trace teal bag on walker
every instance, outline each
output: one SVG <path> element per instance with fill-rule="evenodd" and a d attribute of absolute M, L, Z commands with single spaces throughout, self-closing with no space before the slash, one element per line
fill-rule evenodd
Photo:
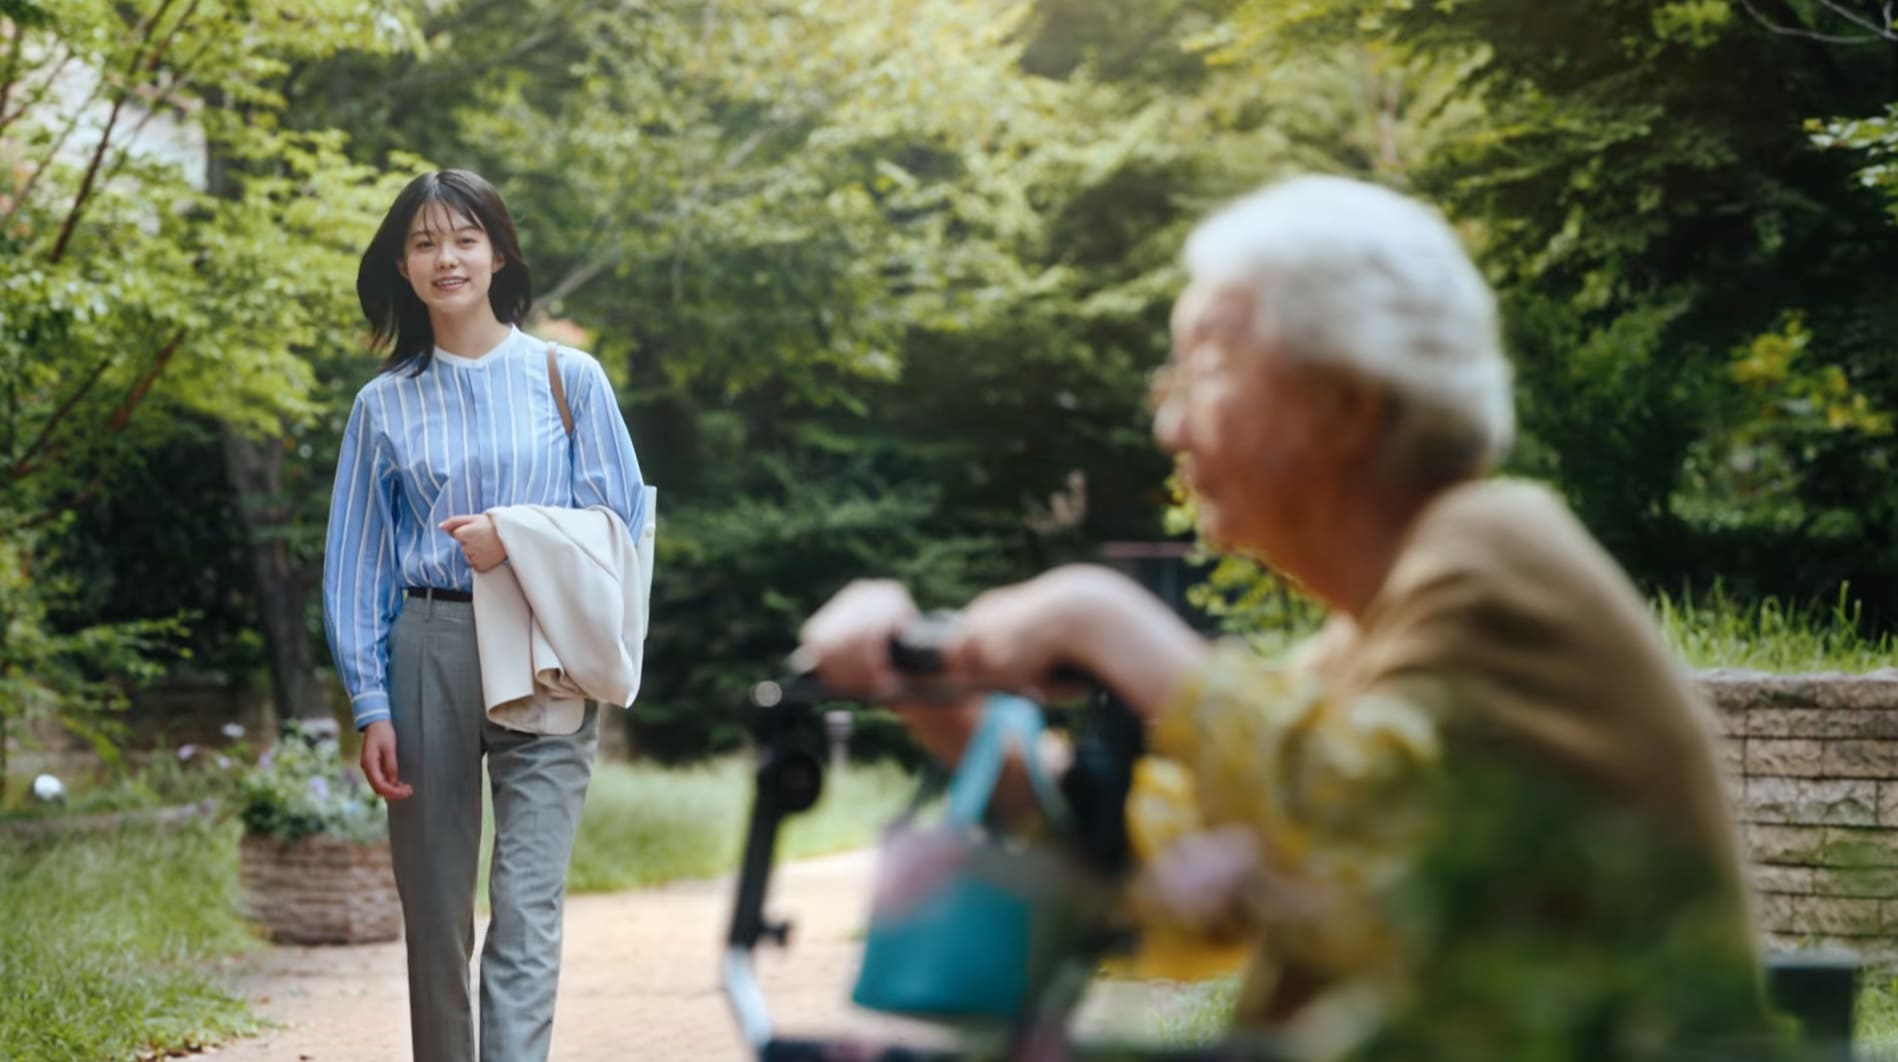
<path fill-rule="evenodd" d="M 852 1002 L 869 1009 L 935 1019 L 1011 1021 L 1022 1014 L 1058 959 L 1075 924 L 1074 872 L 1069 860 L 1049 847 L 1013 844 L 984 830 L 983 820 L 1010 748 L 1018 749 L 1047 820 L 1056 828 L 1066 821 L 1063 805 L 1034 753 L 1043 725 L 1039 707 L 1018 697 L 993 694 L 947 788 L 943 822 L 918 826 L 914 809 L 889 829 L 881 847 L 871 917 Z"/>

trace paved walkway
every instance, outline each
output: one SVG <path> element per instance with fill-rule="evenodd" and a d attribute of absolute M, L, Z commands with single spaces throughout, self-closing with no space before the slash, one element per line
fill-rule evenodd
<path fill-rule="evenodd" d="M 747 1056 L 718 985 L 718 964 L 731 901 L 730 878 L 621 893 L 572 897 L 568 900 L 563 970 L 553 1045 L 554 1062 L 653 1060 L 741 1060 Z M 281 1026 L 259 1037 L 223 1046 L 214 1052 L 221 1058 L 278 1062 L 392 1062 L 408 1059 L 406 988 L 400 943 L 352 948 L 270 947 L 232 967 L 228 976 L 261 1015 Z M 768 949 L 760 957 L 760 978 L 782 1032 L 875 1032 L 914 1042 L 942 1042 L 938 1031 L 856 1011 L 846 1001 L 856 962 L 872 857 L 866 852 L 780 866 L 774 878 L 771 913 L 794 920 L 791 950 Z M 1104 1008 L 1126 1013 L 1124 993 L 1117 1002 L 1102 1000 Z"/>

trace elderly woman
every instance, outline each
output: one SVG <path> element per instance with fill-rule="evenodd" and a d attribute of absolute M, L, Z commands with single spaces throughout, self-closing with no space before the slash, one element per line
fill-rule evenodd
<path fill-rule="evenodd" d="M 986 688 L 1033 689 L 1060 663 L 1083 667 L 1149 720 L 1149 747 L 1189 778 L 1190 806 L 1172 809 L 1186 825 L 1148 865 L 1142 891 L 1178 929 L 1241 934 L 1253 945 L 1236 1021 L 1272 1035 L 1297 1057 L 1581 1059 L 1731 1057 L 1766 1025 L 1739 856 L 1704 713 L 1628 580 L 1556 498 L 1538 486 L 1487 479 L 1512 436 L 1511 374 L 1499 346 L 1496 301 L 1449 226 L 1434 212 L 1390 191 L 1345 179 L 1303 178 L 1272 186 L 1212 216 L 1190 237 L 1184 256 L 1191 281 L 1174 310 L 1174 359 L 1156 380 L 1155 438 L 1178 456 L 1208 539 L 1265 559 L 1330 609 L 1331 622 L 1285 666 L 1266 661 L 1241 642 L 1208 644 L 1141 588 L 1104 569 L 1075 566 L 981 596 L 966 608 L 947 658 L 954 678 Z M 829 682 L 900 702 L 903 687 L 887 661 L 887 636 L 916 612 L 901 586 L 873 581 L 848 587 L 806 625 L 803 644 Z M 968 712 L 905 712 L 925 745 L 953 760 L 969 725 Z M 1154 800 L 1137 793 L 1133 828 Z"/>

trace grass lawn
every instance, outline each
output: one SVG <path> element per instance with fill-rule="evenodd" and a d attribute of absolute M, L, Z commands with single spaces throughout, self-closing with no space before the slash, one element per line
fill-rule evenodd
<path fill-rule="evenodd" d="M 130 830 L 36 846 L 0 839 L 0 1059 L 97 1060 L 130 1058 L 149 1049 L 183 1049 L 248 1031 L 255 1026 L 243 1004 L 219 991 L 204 971 L 211 959 L 244 951 L 254 940 L 237 915 L 237 826 L 226 824 L 161 832 Z"/>
<path fill-rule="evenodd" d="M 1751 603 L 1733 601 L 1718 587 L 1692 601 L 1661 595 L 1652 604 L 1665 637 L 1690 667 L 1703 668 L 1740 668 L 1785 673 L 1832 671 L 1860 673 L 1898 665 L 1898 646 L 1890 636 L 1873 637 L 1863 633 L 1858 607 L 1843 586 L 1832 603 L 1790 607 L 1772 599 Z"/>

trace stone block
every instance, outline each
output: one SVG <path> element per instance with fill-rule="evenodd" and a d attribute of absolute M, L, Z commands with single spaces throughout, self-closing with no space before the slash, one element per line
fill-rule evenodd
<path fill-rule="evenodd" d="M 1898 908 L 1887 902 L 1871 899 L 1809 896 L 1787 898 L 1794 923 L 1789 926 L 1776 926 L 1772 928 L 1797 932 L 1833 935 L 1877 935 L 1884 927 L 1884 908 L 1891 907 L 1898 913 Z"/>
<path fill-rule="evenodd" d="M 1810 928 L 1801 923 L 1800 913 L 1793 904 L 1802 897 L 1762 892 L 1757 898 L 1756 913 L 1761 928 L 1771 933 L 1795 933 L 1810 932 Z"/>
<path fill-rule="evenodd" d="M 1699 672 L 1695 677 L 1703 693 L 1722 712 L 1750 712 L 1765 709 L 1898 710 L 1898 671 L 1887 669 L 1866 674 L 1821 673 L 1790 675 L 1732 669 L 1719 669 Z"/>
<path fill-rule="evenodd" d="M 1744 747 L 1744 770 L 1749 778 L 1762 776 L 1816 778 L 1826 774 L 1824 767 L 1828 745 L 1824 742 L 1808 739 L 1761 738 L 1753 737 L 1747 740 Z"/>
<path fill-rule="evenodd" d="M 1823 862 L 1828 840 L 1828 831 L 1821 827 L 1763 824 L 1748 824 L 1743 829 L 1749 857 L 1755 863 L 1772 864 L 1816 865 Z"/>
<path fill-rule="evenodd" d="M 1790 824 L 1797 821 L 1794 814 L 1799 802 L 1799 780 L 1764 777 L 1750 777 L 1746 779 L 1741 810 L 1744 821 L 1751 823 L 1771 823 Z"/>
<path fill-rule="evenodd" d="M 1762 864 L 1753 867 L 1753 878 L 1756 889 L 1762 893 L 1804 895 L 1814 893 L 1814 871 L 1811 867 L 1768 864 Z"/>
<path fill-rule="evenodd" d="M 1809 825 L 1877 826 L 1879 812 L 1879 795 L 1877 782 L 1860 779 L 1802 779 L 1770 777 L 1748 777 L 1742 811 L 1746 822 Z"/>
<path fill-rule="evenodd" d="M 1898 900 L 1898 867 L 1874 866 L 1828 866 L 1811 869 L 1809 873 L 1810 891 L 1820 895 L 1846 897 L 1890 899 Z M 1793 891 L 1788 888 L 1774 891 Z"/>
<path fill-rule="evenodd" d="M 1898 779 L 1898 740 L 1847 739 L 1827 742 L 1824 746 L 1823 761 L 1823 775 L 1833 778 Z"/>
<path fill-rule="evenodd" d="M 1825 838 L 1820 863 L 1829 867 L 1857 868 L 1898 866 L 1898 831 L 1879 829 L 1852 829 L 1830 828 L 1825 831 Z"/>
<path fill-rule="evenodd" d="M 1782 709 L 1762 708 L 1745 712 L 1744 733 L 1750 737 L 1826 739 L 1898 739 L 1898 709 Z"/>

